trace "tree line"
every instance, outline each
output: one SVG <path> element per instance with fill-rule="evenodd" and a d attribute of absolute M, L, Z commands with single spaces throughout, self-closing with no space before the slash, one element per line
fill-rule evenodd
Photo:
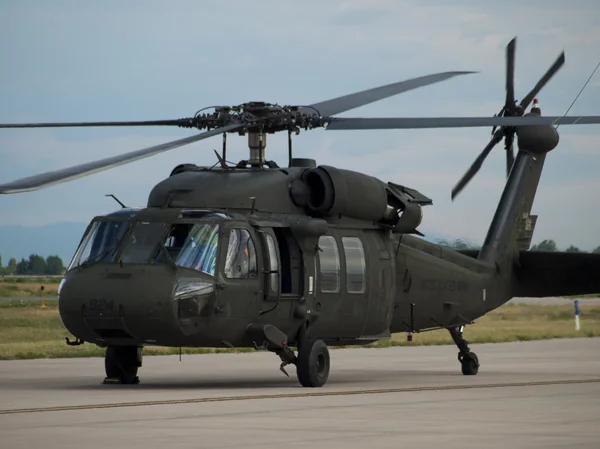
<path fill-rule="evenodd" d="M 58 255 L 53 255 L 45 258 L 37 254 L 31 254 L 28 259 L 22 258 L 19 263 L 15 258 L 11 258 L 6 266 L 3 265 L 2 261 L 2 257 L 0 254 L 0 275 L 59 275 L 64 273 L 66 269 L 62 260 Z"/>
<path fill-rule="evenodd" d="M 556 252 L 561 250 L 557 248 L 555 241 L 550 239 L 551 240 L 544 240 L 537 244 L 532 246 L 530 250 L 533 251 L 543 251 Z M 571 245 L 563 251 L 565 252 L 577 253 L 582 252 L 586 252 L 588 251 L 580 250 L 577 246 Z M 590 252 L 593 253 L 600 254 L 600 245 Z"/>
<path fill-rule="evenodd" d="M 64 273 L 66 269 L 62 260 L 58 255 L 53 255 L 45 258 L 37 254 L 31 254 L 28 259 L 23 258 L 18 263 L 15 258 L 11 258 L 5 267 L 2 262 L 2 257 L 0 254 L 0 275 L 59 275 Z M 462 239 L 457 239 L 453 241 L 439 240 L 436 242 L 441 245 L 450 247 L 457 250 L 479 250 L 481 246 L 469 242 Z M 554 252 L 561 251 L 554 240 L 548 239 L 531 246 L 530 251 L 543 251 Z M 586 252 L 573 245 L 571 245 L 563 251 L 573 253 Z M 600 254 L 600 245 L 590 252 Z"/>
<path fill-rule="evenodd" d="M 546 239 L 530 247 L 529 251 L 563 252 L 578 253 L 587 251 L 579 249 L 577 246 L 571 245 L 563 250 L 559 249 L 555 241 L 551 239 Z M 461 239 L 457 239 L 453 241 L 439 240 L 436 242 L 441 245 L 450 247 L 457 250 L 480 250 L 482 245 L 477 245 Z M 600 254 L 600 245 L 590 252 Z"/>

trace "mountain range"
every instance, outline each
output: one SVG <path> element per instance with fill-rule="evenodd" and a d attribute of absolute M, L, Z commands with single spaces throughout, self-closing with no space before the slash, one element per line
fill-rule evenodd
<path fill-rule="evenodd" d="M 69 263 L 88 224 L 84 222 L 59 222 L 41 226 L 24 226 L 20 225 L 0 226 L 0 253 L 3 265 L 6 266 L 11 257 L 16 258 L 18 263 L 22 258 L 27 258 L 32 254 L 38 254 L 45 258 L 51 255 L 58 255 L 63 260 L 64 266 Z"/>

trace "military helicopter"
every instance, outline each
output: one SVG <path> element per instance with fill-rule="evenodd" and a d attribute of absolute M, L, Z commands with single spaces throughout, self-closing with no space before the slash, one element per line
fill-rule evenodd
<path fill-rule="evenodd" d="M 179 164 L 150 191 L 146 208 L 126 208 L 95 217 L 88 226 L 59 287 L 59 312 L 65 327 L 76 339 L 70 345 L 89 343 L 105 348 L 105 383 L 138 384 L 143 346 L 256 348 L 270 351 L 280 357 L 280 370 L 295 364 L 299 383 L 305 387 L 322 387 L 331 373 L 329 347 L 364 344 L 391 337 L 394 332 L 409 334 L 447 328 L 459 349 L 458 357 L 463 375 L 477 375 L 480 363 L 463 338 L 464 326 L 515 297 L 580 294 L 600 291 L 600 256 L 589 254 L 527 252 L 537 218 L 530 212 L 547 153 L 556 147 L 560 138 L 553 124 L 599 124 L 600 117 L 543 117 L 535 96 L 565 62 L 564 52 L 518 105 L 514 96 L 515 37 L 507 47 L 506 100 L 501 112 L 493 117 L 368 118 L 336 118 L 338 114 L 406 91 L 475 72 L 446 72 L 416 78 L 305 106 L 286 106 L 257 102 L 198 111 L 192 118 L 158 121 L 6 124 L 1 128 L 92 126 L 175 126 L 208 131 L 172 142 L 0 185 L 0 194 L 26 192 L 94 173 L 218 135 L 223 135 L 223 148 L 214 167 Z M 452 191 L 453 198 L 466 186 L 495 145 L 504 139 L 507 153 L 507 181 L 481 251 L 457 251 L 424 240 L 418 228 L 422 220 L 422 209 L 433 201 L 415 189 L 354 171 L 318 164 L 315 160 L 292 157 L 292 135 L 303 129 L 347 130 L 476 127 L 494 127 L 492 140 Z M 289 166 L 281 167 L 266 157 L 267 135 L 283 131 L 288 132 Z M 232 165 L 226 161 L 226 140 L 228 132 L 248 137 L 249 158 Z M 512 150 L 517 135 L 518 153 Z M 532 112 L 524 113 L 533 100 Z"/>

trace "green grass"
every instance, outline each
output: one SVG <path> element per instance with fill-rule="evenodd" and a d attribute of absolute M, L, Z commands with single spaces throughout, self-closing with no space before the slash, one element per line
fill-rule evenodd
<path fill-rule="evenodd" d="M 590 305 L 580 306 L 581 329 L 577 332 L 574 327 L 573 305 L 539 305 L 507 304 L 478 319 L 475 324 L 466 327 L 464 337 L 471 343 L 490 343 L 539 340 L 557 338 L 600 337 L 600 305 Z M 382 347 L 405 345 L 427 345 L 454 344 L 446 330 L 435 331 L 413 335 L 413 342 L 407 342 L 404 334 L 394 335 L 392 339 L 376 342 L 371 346 Z"/>
<path fill-rule="evenodd" d="M 57 276 L 29 276 L 13 277 L 9 276 L 0 278 L 0 282 L 16 284 L 23 283 L 30 283 L 53 284 L 59 284 L 63 276 L 55 275 Z"/>
<path fill-rule="evenodd" d="M 555 305 L 549 306 L 535 305 L 507 304 L 483 317 L 465 330 L 465 338 L 471 343 L 480 343 L 522 341 L 556 338 L 600 337 L 600 305 L 587 305 L 580 307 L 582 329 L 578 332 L 574 330 L 573 309 L 571 305 Z M 46 309 L 41 309 L 39 301 L 22 301 L 18 299 L 0 302 L 0 359 L 6 360 L 17 359 L 104 356 L 104 350 L 89 344 L 73 347 L 65 345 L 65 337 L 73 338 L 63 327 L 58 314 L 56 299 L 46 301 Z M 418 333 L 413 336 L 413 342 L 407 342 L 405 334 L 395 334 L 391 340 L 383 340 L 367 346 L 372 347 L 407 346 L 454 344 L 445 329 L 431 332 Z M 244 348 L 239 349 L 183 348 L 182 354 L 193 354 L 223 352 L 252 352 L 255 350 Z M 144 349 L 145 355 L 178 354 L 179 348 L 148 347 Z"/>
<path fill-rule="evenodd" d="M 0 297 L 22 297 L 41 296 L 41 291 L 40 287 L 43 285 L 45 289 L 44 294 L 47 296 L 57 296 L 58 285 L 63 277 L 48 277 L 28 276 L 26 277 L 8 277 L 0 278 Z"/>

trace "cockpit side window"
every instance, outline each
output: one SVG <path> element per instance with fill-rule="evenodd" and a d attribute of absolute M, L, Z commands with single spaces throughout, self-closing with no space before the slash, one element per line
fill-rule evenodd
<path fill-rule="evenodd" d="M 233 279 L 254 278 L 258 277 L 256 249 L 249 232 L 245 229 L 231 229 L 230 233 L 224 270 L 225 276 Z"/>
<path fill-rule="evenodd" d="M 188 268 L 203 272 L 212 276 L 215 276 L 219 236 L 220 225 L 215 223 L 203 223 L 193 224 L 179 223 L 173 225 L 164 243 L 168 253 L 177 266 Z M 159 253 L 159 262 L 165 262 Z"/>

